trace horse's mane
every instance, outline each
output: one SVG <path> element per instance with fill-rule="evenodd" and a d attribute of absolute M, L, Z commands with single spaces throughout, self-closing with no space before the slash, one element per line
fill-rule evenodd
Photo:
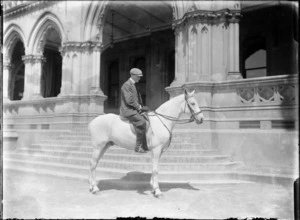
<path fill-rule="evenodd" d="M 180 105 L 180 102 L 184 100 L 184 94 L 182 94 L 172 98 L 164 103 L 155 110 L 159 112 L 159 113 L 163 113 L 167 110 L 171 108 L 169 107 L 172 107 Z"/>

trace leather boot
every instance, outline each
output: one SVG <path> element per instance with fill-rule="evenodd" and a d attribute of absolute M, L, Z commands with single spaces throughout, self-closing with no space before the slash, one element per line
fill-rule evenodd
<path fill-rule="evenodd" d="M 141 153 L 145 153 L 148 151 L 146 151 L 142 148 L 144 139 L 144 134 L 142 133 L 137 133 L 136 143 L 135 152 Z"/>

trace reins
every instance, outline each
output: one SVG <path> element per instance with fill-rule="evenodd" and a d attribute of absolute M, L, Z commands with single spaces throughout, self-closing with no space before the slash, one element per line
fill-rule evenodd
<path fill-rule="evenodd" d="M 188 100 L 186 96 L 185 97 L 185 102 L 184 113 L 187 105 L 191 113 L 191 115 L 190 119 L 181 119 L 166 115 L 156 112 L 156 109 L 153 113 L 156 115 L 152 115 L 146 114 L 149 116 L 156 116 L 161 122 L 168 131 L 170 135 L 168 145 L 169 146 L 171 142 L 172 137 L 172 133 L 169 129 L 161 119 L 162 118 L 158 117 L 159 115 L 160 116 L 168 120 L 177 122 L 177 123 L 181 124 L 185 124 L 193 122 L 196 118 L 195 116 L 201 113 L 203 111 L 201 110 L 196 113 L 194 111 L 190 106 L 188 102 Z M 150 124 L 150 121 L 149 122 Z"/>
<path fill-rule="evenodd" d="M 154 111 L 155 115 L 158 115 L 166 119 L 171 121 L 175 121 L 179 123 L 180 124 L 184 124 L 193 122 L 193 119 L 192 118 L 188 119 L 180 119 L 170 116 L 161 114 L 157 112 L 155 111 L 157 110 Z M 150 114 L 149 116 L 151 116 Z"/>

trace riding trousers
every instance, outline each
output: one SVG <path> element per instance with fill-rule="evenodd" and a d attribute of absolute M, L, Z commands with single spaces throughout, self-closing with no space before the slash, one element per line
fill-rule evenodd
<path fill-rule="evenodd" d="M 144 146 L 145 137 L 146 125 L 146 119 L 142 116 L 140 114 L 136 114 L 129 117 L 128 116 L 128 120 L 132 123 L 135 128 L 137 135 L 137 146 L 142 145 Z"/>
<path fill-rule="evenodd" d="M 129 117 L 128 116 L 128 120 L 132 123 L 136 130 L 136 132 L 140 134 L 140 133 L 144 133 L 146 129 L 146 119 L 142 116 L 140 114 L 136 114 L 134 115 L 133 115 Z"/>

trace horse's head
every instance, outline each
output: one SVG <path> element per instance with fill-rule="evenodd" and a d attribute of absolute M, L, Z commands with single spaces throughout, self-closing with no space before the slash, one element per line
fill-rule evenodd
<path fill-rule="evenodd" d="M 184 112 L 186 113 L 190 113 L 191 115 L 191 121 L 195 120 L 196 123 L 199 124 L 203 123 L 204 117 L 202 113 L 202 110 L 200 109 L 196 100 L 193 96 L 195 91 L 192 91 L 190 94 L 186 89 L 185 92 L 185 105 Z M 187 109 L 186 107 L 187 105 Z"/>

